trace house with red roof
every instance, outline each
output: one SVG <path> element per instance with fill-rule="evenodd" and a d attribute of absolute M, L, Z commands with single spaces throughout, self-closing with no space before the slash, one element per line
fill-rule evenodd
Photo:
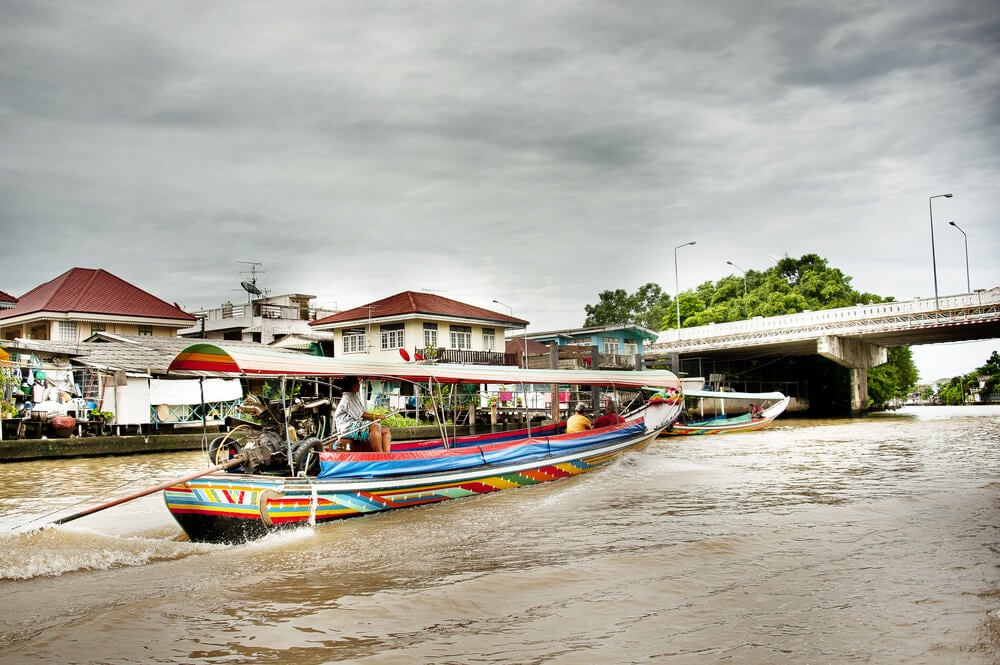
<path fill-rule="evenodd" d="M 0 309 L 7 309 L 11 308 L 15 306 L 17 302 L 17 298 L 14 297 L 6 293 L 7 292 L 0 291 Z"/>
<path fill-rule="evenodd" d="M 529 322 L 525 320 L 430 293 L 410 291 L 400 293 L 310 322 L 312 329 L 333 332 L 336 357 L 363 355 L 372 360 L 390 361 L 425 359 L 471 364 L 518 365 L 518 356 L 504 351 L 506 330 L 525 328 Z"/>
<path fill-rule="evenodd" d="M 168 303 L 132 284 L 102 269 L 93 269 L 76 267 L 33 289 L 19 298 L 13 307 L 0 310 L 0 339 L 12 340 L 16 338 L 57 341 L 75 344 L 97 333 L 175 337 L 178 330 L 192 326 L 197 319 L 176 305 Z"/>

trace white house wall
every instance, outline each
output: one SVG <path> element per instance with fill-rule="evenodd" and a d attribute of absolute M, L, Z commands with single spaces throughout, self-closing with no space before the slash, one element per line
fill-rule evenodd
<path fill-rule="evenodd" d="M 499 324 L 484 325 L 465 321 L 415 320 L 404 320 L 404 348 L 412 359 L 416 348 L 424 348 L 424 322 L 436 323 L 438 327 L 438 348 L 450 349 L 449 325 L 466 325 L 471 327 L 472 351 L 485 351 L 483 336 L 483 328 L 493 328 L 495 332 L 493 351 L 503 353 L 505 338 L 504 334 L 505 328 Z M 372 324 L 366 334 L 367 358 L 374 361 L 404 362 L 398 349 L 381 350 L 381 325 L 391 325 L 400 321 L 385 321 Z M 339 357 L 347 357 L 363 355 L 359 353 L 344 353 L 343 335 L 344 329 L 369 328 L 367 324 L 347 326 L 336 329 L 335 346 L 335 354 Z"/>
<path fill-rule="evenodd" d="M 116 386 L 111 382 L 104 383 L 101 409 L 115 413 L 115 424 L 124 425 L 144 425 L 150 423 L 150 396 L 149 379 L 145 377 L 127 377 L 125 385 Z"/>

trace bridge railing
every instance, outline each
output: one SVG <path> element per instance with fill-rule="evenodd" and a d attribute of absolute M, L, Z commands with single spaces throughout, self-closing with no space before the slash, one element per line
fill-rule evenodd
<path fill-rule="evenodd" d="M 965 311 L 985 307 L 995 309 L 1000 303 L 1000 286 L 989 290 L 982 290 L 967 294 L 939 297 L 936 308 L 934 298 L 880 303 L 770 317 L 755 317 L 748 320 L 661 331 L 657 341 L 650 346 L 650 350 L 673 346 L 702 344 L 709 340 L 743 337 L 782 337 L 789 339 L 814 336 L 818 332 L 825 334 L 858 330 L 863 327 L 869 329 L 903 327 L 915 318 L 940 317 L 952 317 Z"/>

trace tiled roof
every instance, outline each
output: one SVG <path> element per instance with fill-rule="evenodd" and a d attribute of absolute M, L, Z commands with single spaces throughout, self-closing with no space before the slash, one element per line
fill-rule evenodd
<path fill-rule="evenodd" d="M 412 314 L 418 314 L 478 319 L 521 327 L 529 323 L 528 321 L 433 294 L 422 292 L 405 291 L 389 297 L 310 322 L 312 326 L 365 321 L 371 318 L 376 320 Z"/>
<path fill-rule="evenodd" d="M 507 340 L 505 344 L 505 352 L 520 355 L 524 353 L 525 341 L 523 337 L 516 337 Z M 529 339 L 527 342 L 527 355 L 538 355 L 551 353 L 548 345 Z"/>
<path fill-rule="evenodd" d="M 0 291 L 0 302 L 5 302 L 16 303 L 18 299 L 8 294 L 4 291 Z"/>
<path fill-rule="evenodd" d="M 13 308 L 0 311 L 0 319 L 15 317 L 38 312 L 52 312 L 112 315 L 185 321 L 196 321 L 195 317 L 176 306 L 168 303 L 102 269 L 73 268 L 54 279 L 36 287 L 21 297 Z"/>

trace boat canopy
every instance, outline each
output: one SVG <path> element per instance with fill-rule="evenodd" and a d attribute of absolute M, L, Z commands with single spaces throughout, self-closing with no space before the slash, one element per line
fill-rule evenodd
<path fill-rule="evenodd" d="M 514 384 L 575 384 L 592 386 L 642 389 L 649 386 L 680 389 L 680 382 L 674 373 L 665 370 L 623 371 L 526 369 L 507 366 L 436 364 L 423 362 L 393 363 L 314 356 L 280 350 L 271 347 L 231 346 L 203 342 L 189 345 L 175 357 L 168 367 L 168 374 L 190 376 L 315 376 L 336 377 L 355 376 L 368 379 L 406 380 L 416 382 Z"/>
<path fill-rule="evenodd" d="M 770 400 L 781 400 L 785 399 L 785 395 L 780 392 L 753 393 L 722 391 L 685 390 L 683 395 L 687 398 L 693 397 L 700 398 L 708 398 L 759 401 Z"/>

